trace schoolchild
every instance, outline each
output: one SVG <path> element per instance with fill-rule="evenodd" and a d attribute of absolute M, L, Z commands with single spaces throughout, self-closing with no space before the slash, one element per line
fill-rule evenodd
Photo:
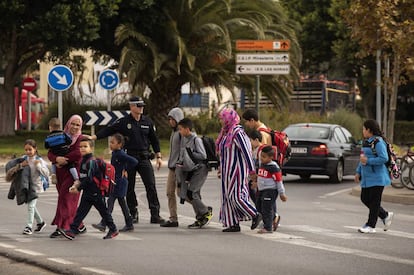
<path fill-rule="evenodd" d="M 134 158 L 126 154 L 122 149 L 125 143 L 125 139 L 123 135 L 116 133 L 110 137 L 109 146 L 112 151 L 111 163 L 115 168 L 115 184 L 113 192 L 109 194 L 107 201 L 108 212 L 112 214 L 114 206 L 115 201 L 117 200 L 121 208 L 125 221 L 125 226 L 118 231 L 122 232 L 134 231 L 133 220 L 128 207 L 126 203 L 126 196 L 128 184 L 127 175 L 127 170 L 131 169 L 137 165 L 138 161 Z M 105 231 L 106 227 L 105 220 L 104 222 L 103 218 L 99 224 L 92 224 L 93 227 L 103 232 Z"/>
<path fill-rule="evenodd" d="M 208 224 L 212 217 L 212 208 L 205 205 L 201 198 L 201 189 L 205 182 L 207 177 L 208 171 L 207 162 L 206 164 L 207 155 L 202 140 L 197 137 L 196 133 L 192 132 L 192 121 L 188 118 L 184 118 L 178 122 L 178 129 L 181 136 L 180 154 L 176 170 L 177 181 L 181 188 L 180 193 L 181 202 L 184 203 L 185 200 L 189 200 L 193 207 L 195 213 L 196 221 L 192 224 L 188 225 L 188 228 L 200 228 Z M 185 157 L 190 157 L 194 163 L 191 172 L 186 169 L 184 170 L 182 166 Z"/>
<path fill-rule="evenodd" d="M 69 152 L 70 147 L 72 140 L 70 136 L 61 129 L 61 124 L 59 118 L 54 117 L 50 119 L 48 124 L 50 133 L 45 140 L 45 148 L 47 149 L 57 156 L 65 157 Z M 69 161 L 67 165 L 74 181 L 80 180 L 79 178 L 75 163 Z M 52 163 L 51 168 L 51 181 L 53 184 L 57 184 L 56 169 L 56 163 Z"/>
<path fill-rule="evenodd" d="M 35 219 L 37 223 L 34 232 L 39 233 L 45 228 L 46 224 L 36 206 L 38 199 L 38 194 L 44 192 L 45 189 L 44 182 L 49 176 L 49 170 L 46 162 L 38 154 L 36 142 L 32 139 L 27 139 L 24 144 L 25 155 L 20 158 L 10 161 L 6 166 L 6 181 L 12 181 L 12 185 L 9 194 L 9 199 L 13 199 L 15 195 L 18 205 L 25 203 L 27 203 L 28 210 L 27 223 L 22 233 L 26 235 L 31 235 L 33 232 L 33 223 Z"/>
<path fill-rule="evenodd" d="M 262 144 L 262 133 L 257 130 L 252 130 L 248 132 L 248 134 L 252 147 L 252 154 L 253 160 L 255 164 L 257 172 L 261 164 L 260 157 L 261 152 L 264 147 L 270 145 Z M 249 181 L 250 192 L 250 196 L 256 205 L 259 193 L 257 187 L 257 181 Z M 277 211 L 277 194 L 274 205 L 273 231 L 276 231 L 280 224 L 281 217 Z M 275 154 L 272 159 L 275 160 L 277 155 L 277 146 L 272 146 Z"/>
<path fill-rule="evenodd" d="M 357 230 L 361 233 L 375 233 L 378 216 L 382 221 L 384 225 L 383 231 L 386 231 L 390 228 L 394 214 L 395 213 L 387 211 L 381 206 L 382 194 L 385 186 L 391 185 L 391 180 L 389 172 L 385 164 L 388 160 L 387 145 L 382 135 L 378 122 L 374 120 L 370 119 L 364 122 L 362 129 L 364 140 L 360 157 L 360 160 L 356 170 L 355 179 L 355 183 L 360 183 L 361 189 L 361 194 L 360 198 L 362 202 L 369 210 L 367 222 L 360 228 Z M 377 139 L 378 142 L 374 143 Z"/>
<path fill-rule="evenodd" d="M 70 225 L 70 230 L 62 231 L 62 235 L 69 240 L 73 240 L 76 235 L 80 233 L 78 229 L 80 225 L 89 212 L 92 206 L 96 208 L 107 226 L 109 227 L 109 231 L 102 239 L 110 239 L 116 237 L 119 233 L 116 226 L 113 221 L 112 217 L 107 208 L 105 203 L 105 199 L 93 179 L 95 177 L 100 178 L 102 173 L 96 161 L 93 157 L 94 142 L 86 137 L 83 137 L 80 142 L 80 152 L 82 156 L 82 160 L 80 170 L 80 181 L 75 182 L 69 189 L 69 193 L 77 193 L 81 190 L 83 190 L 80 203 L 78 207 L 73 221 Z"/>
<path fill-rule="evenodd" d="M 264 227 L 257 232 L 260 233 L 272 233 L 273 221 L 275 215 L 274 210 L 275 201 L 279 192 L 282 201 L 286 201 L 287 197 L 285 194 L 285 190 L 282 179 L 282 173 L 280 168 L 273 158 L 275 154 L 274 149 L 270 146 L 266 146 L 261 149 L 260 159 L 261 164 L 258 171 L 257 182 L 257 187 L 259 191 L 259 195 L 256 203 L 258 212 L 262 213 Z"/>

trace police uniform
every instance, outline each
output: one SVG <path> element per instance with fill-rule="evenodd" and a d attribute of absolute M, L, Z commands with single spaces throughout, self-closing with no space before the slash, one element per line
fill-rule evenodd
<path fill-rule="evenodd" d="M 160 145 L 152 120 L 142 114 L 138 122 L 130 113 L 129 115 L 119 119 L 111 125 L 103 129 L 96 134 L 97 140 L 114 134 L 119 133 L 127 137 L 125 141 L 124 149 L 128 155 L 132 156 L 138 160 L 138 165 L 132 169 L 128 169 L 128 180 L 127 203 L 134 221 L 137 222 L 138 218 L 138 203 L 135 192 L 135 187 L 136 171 L 139 173 L 146 189 L 147 197 L 151 215 L 151 223 L 162 223 L 163 221 L 159 214 L 160 206 L 156 189 L 154 171 L 150 159 L 150 144 L 156 153 L 160 153 Z M 145 104 L 141 98 L 135 97 L 130 99 L 130 104 L 134 104 L 138 101 L 137 106 L 144 106 Z"/>

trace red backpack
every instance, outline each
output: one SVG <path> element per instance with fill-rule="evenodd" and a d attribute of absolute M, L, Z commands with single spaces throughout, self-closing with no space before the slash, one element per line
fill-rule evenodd
<path fill-rule="evenodd" d="M 116 185 L 115 180 L 115 167 L 110 163 L 100 158 L 96 158 L 95 160 L 97 165 L 101 172 L 99 177 L 94 177 L 93 179 L 95 183 L 101 192 L 102 195 L 107 197 L 108 195 L 112 193 L 115 185 Z"/>
<path fill-rule="evenodd" d="M 281 167 L 290 159 L 291 155 L 291 147 L 289 139 L 286 133 L 285 132 L 273 130 L 269 128 L 259 128 L 258 131 L 262 131 L 268 133 L 271 137 L 272 145 L 277 147 L 277 156 L 276 161 L 279 165 Z"/>

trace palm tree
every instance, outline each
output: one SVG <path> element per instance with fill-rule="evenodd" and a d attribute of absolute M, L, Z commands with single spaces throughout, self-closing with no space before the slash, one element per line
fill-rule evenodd
<path fill-rule="evenodd" d="M 235 72 L 234 51 L 235 39 L 291 39 L 295 53 L 299 51 L 294 33 L 280 5 L 276 2 L 265 0 L 239 0 L 235 1 L 227 0 L 208 1 L 200 0 L 171 0 L 164 1 L 158 23 L 150 33 L 139 32 L 138 26 L 128 25 L 120 25 L 116 32 L 116 43 L 123 45 L 120 64 L 121 70 L 129 73 L 130 80 L 137 93 L 140 87 L 148 86 L 152 91 L 149 102 L 149 107 L 152 117 L 157 125 L 166 125 L 164 115 L 168 109 L 179 104 L 181 86 L 188 82 L 194 91 L 206 86 L 214 86 L 219 93 L 221 87 L 225 87 L 232 91 L 234 86 L 248 87 L 248 93 L 253 91 L 254 77 L 248 76 L 239 77 Z M 286 102 L 289 94 L 289 86 L 298 66 L 294 64 L 291 76 L 269 77 L 264 78 L 262 89 L 274 102 Z"/>

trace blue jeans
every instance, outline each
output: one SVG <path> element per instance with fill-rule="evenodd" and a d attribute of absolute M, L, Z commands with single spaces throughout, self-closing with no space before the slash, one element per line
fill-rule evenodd
<path fill-rule="evenodd" d="M 39 212 L 36 207 L 37 201 L 37 199 L 34 199 L 27 203 L 28 209 L 27 226 L 31 228 L 32 228 L 34 219 L 36 219 L 36 222 L 39 224 L 43 222 L 43 220 Z"/>

